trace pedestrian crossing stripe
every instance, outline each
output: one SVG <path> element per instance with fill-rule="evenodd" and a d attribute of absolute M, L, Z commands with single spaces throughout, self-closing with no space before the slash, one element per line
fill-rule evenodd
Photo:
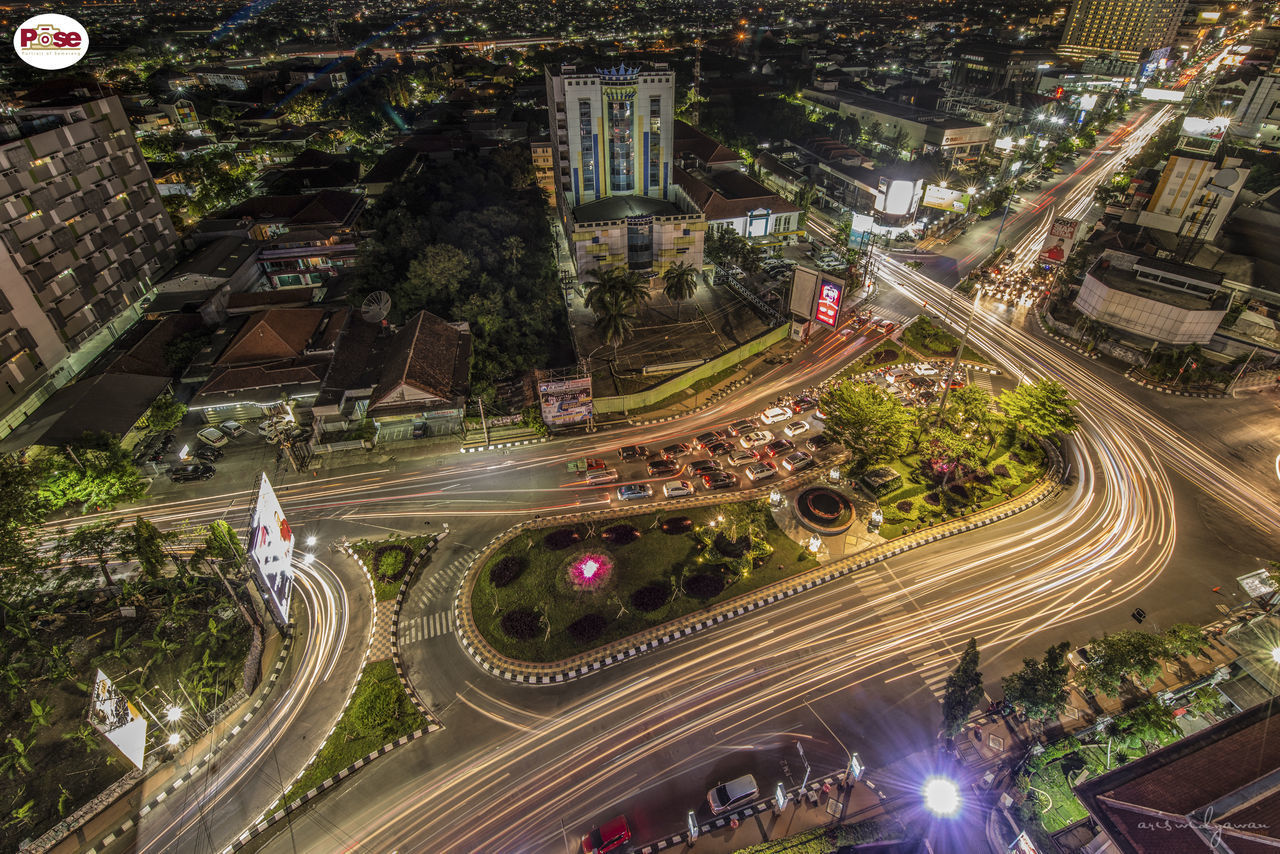
<path fill-rule="evenodd" d="M 404 644 L 446 635 L 452 632 L 453 626 L 453 616 L 452 611 L 440 611 L 401 621 L 399 627 L 399 644 Z"/>
<path fill-rule="evenodd" d="M 468 549 L 468 552 L 452 561 L 444 570 L 437 572 L 421 581 L 410 603 L 414 608 L 420 608 L 449 591 L 472 561 L 478 551 Z"/>

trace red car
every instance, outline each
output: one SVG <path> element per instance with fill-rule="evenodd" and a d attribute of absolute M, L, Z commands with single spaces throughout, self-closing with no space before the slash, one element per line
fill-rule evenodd
<path fill-rule="evenodd" d="M 593 830 L 582 839 L 582 849 L 585 854 L 602 854 L 616 849 L 628 842 L 631 837 L 631 832 L 624 816 L 619 815 Z"/>

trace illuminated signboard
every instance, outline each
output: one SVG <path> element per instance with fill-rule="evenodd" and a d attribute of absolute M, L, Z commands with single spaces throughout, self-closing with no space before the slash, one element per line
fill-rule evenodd
<path fill-rule="evenodd" d="M 837 320 L 840 308 L 842 293 L 842 286 L 825 279 L 821 282 L 817 307 L 814 318 L 817 321 L 833 328 L 837 325 Z"/>
<path fill-rule="evenodd" d="M 101 732 L 139 769 L 143 768 L 146 741 L 147 721 L 114 685 L 110 679 L 99 669 L 94 683 L 89 712 L 89 722 Z"/>
<path fill-rule="evenodd" d="M 1188 116 L 1183 120 L 1181 131 L 1182 136 L 1200 139 L 1219 141 L 1223 139 L 1227 127 L 1231 119 L 1226 118 L 1207 118 Z"/>
<path fill-rule="evenodd" d="M 1079 221 L 1065 218 L 1055 218 L 1049 229 L 1042 249 L 1038 257 L 1039 261 L 1046 264 L 1061 265 L 1070 254 L 1075 242 Z"/>
<path fill-rule="evenodd" d="M 292 590 L 293 571 L 291 562 L 295 543 L 294 535 L 267 477 L 262 474 L 251 523 L 248 553 L 274 619 L 282 626 L 288 624 Z"/>
<path fill-rule="evenodd" d="M 539 384 L 539 394 L 543 421 L 550 426 L 565 426 L 589 421 L 593 413 L 593 401 L 591 376 L 558 382 L 544 382 Z"/>
<path fill-rule="evenodd" d="M 967 213 L 971 199 L 970 194 L 957 190 L 948 189 L 939 185 L 927 185 L 922 204 L 927 207 L 958 213 Z"/>

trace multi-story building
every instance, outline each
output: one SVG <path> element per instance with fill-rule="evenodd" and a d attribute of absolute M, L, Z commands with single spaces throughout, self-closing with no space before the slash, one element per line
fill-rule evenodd
<path fill-rule="evenodd" d="M 1187 0 L 1073 0 L 1058 50 L 1059 55 L 1069 59 L 1084 60 L 1103 54 L 1113 54 L 1126 61 L 1137 61 L 1150 51 L 1173 46 Z"/>
<path fill-rule="evenodd" d="M 1214 242 L 1243 186 L 1248 174 L 1240 159 L 1178 151 L 1170 155 L 1146 209 L 1138 215 L 1138 225 L 1176 234 L 1190 246 Z"/>
<path fill-rule="evenodd" d="M 1108 249 L 1085 275 L 1074 304 L 1082 314 L 1135 337 L 1144 345 L 1152 341 L 1177 346 L 1209 343 L 1230 306 L 1231 293 L 1222 287 L 1223 274 L 1202 268 Z"/>
<path fill-rule="evenodd" d="M 1049 50 L 984 40 L 961 42 L 954 51 L 950 77 L 951 86 L 971 94 L 1015 98 L 1026 92 L 1035 92 L 1041 73 L 1053 64 L 1054 56 Z"/>
<path fill-rule="evenodd" d="M 967 161 L 978 159 L 993 139 L 993 127 L 939 111 L 925 110 L 908 105 L 844 91 L 827 92 L 809 88 L 802 90 L 802 99 L 817 107 L 857 119 L 863 128 L 878 127 L 882 138 L 898 137 L 903 151 L 912 156 L 937 152 L 947 159 Z"/>
<path fill-rule="evenodd" d="M 705 220 L 683 194 L 674 190 L 672 170 L 674 94 L 674 73 L 661 63 L 647 69 L 623 66 L 584 72 L 571 65 L 545 69 L 557 205 L 580 275 L 595 268 L 625 266 L 632 270 L 659 275 L 677 261 L 701 267 Z"/>
<path fill-rule="evenodd" d="M 1230 131 L 1233 136 L 1240 137 L 1247 144 L 1254 144 L 1264 148 L 1280 148 L 1280 73 L 1268 72 L 1258 77 L 1249 84 L 1233 116 Z"/>
<path fill-rule="evenodd" d="M 548 201 L 554 204 L 556 196 L 555 163 L 552 143 L 548 140 L 537 140 L 530 143 L 532 161 L 535 174 L 535 182 L 546 194 Z"/>
<path fill-rule="evenodd" d="M 0 436 L 6 435 L 53 392 L 68 382 L 138 318 L 158 276 L 171 265 L 177 237 L 131 131 L 125 111 L 118 97 L 80 90 L 41 104 L 28 106 L 0 122 L 0 383 Z"/>

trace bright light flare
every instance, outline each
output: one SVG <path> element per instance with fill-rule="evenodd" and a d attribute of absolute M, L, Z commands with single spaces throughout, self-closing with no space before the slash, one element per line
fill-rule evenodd
<path fill-rule="evenodd" d="M 958 810 L 961 803 L 959 788 L 954 781 L 941 777 L 932 777 L 926 781 L 922 791 L 926 808 L 937 816 L 953 816 Z"/>
<path fill-rule="evenodd" d="M 167 721 L 172 723 L 178 721 L 182 718 L 183 712 L 182 708 L 173 704 L 166 709 L 166 717 Z"/>
<path fill-rule="evenodd" d="M 175 747 L 181 743 L 181 737 L 180 733 L 175 732 L 168 735 L 168 742 L 167 742 L 170 747 Z"/>

